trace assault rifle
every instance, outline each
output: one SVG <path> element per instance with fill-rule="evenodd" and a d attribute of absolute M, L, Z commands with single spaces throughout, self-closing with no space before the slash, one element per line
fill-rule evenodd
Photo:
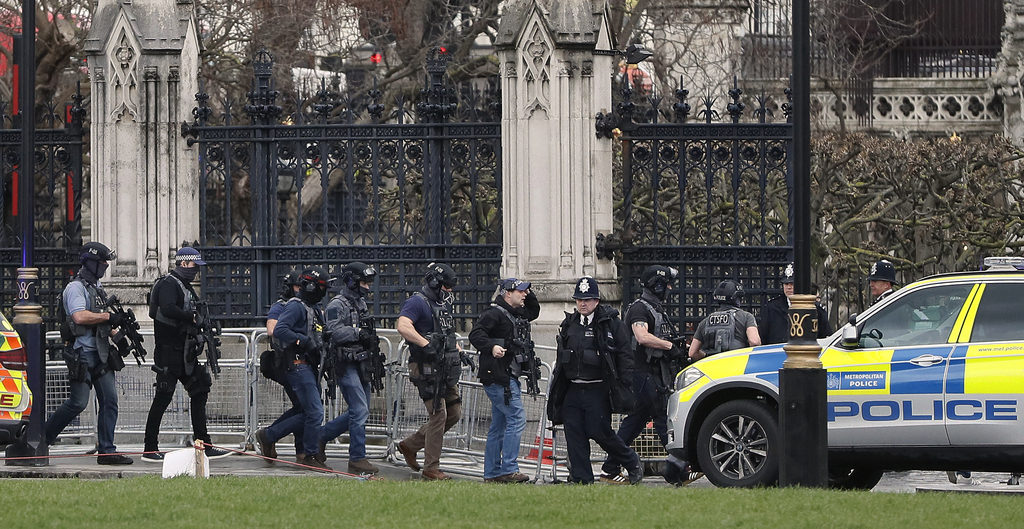
<path fill-rule="evenodd" d="M 186 333 L 189 337 L 186 341 L 186 351 L 191 361 L 197 358 L 206 349 L 207 365 L 214 377 L 218 378 L 221 371 L 218 361 L 221 356 L 219 348 L 221 344 L 220 336 L 222 331 L 221 323 L 211 320 L 208 303 L 204 301 L 196 302 L 197 310 L 196 322 L 186 326 Z"/>
<path fill-rule="evenodd" d="M 332 343 L 330 331 L 325 331 L 323 338 L 324 347 L 323 374 L 325 380 L 327 384 L 326 393 L 329 400 L 334 401 L 337 399 L 336 387 L 338 382 L 338 370 L 340 362 L 338 347 Z"/>
<path fill-rule="evenodd" d="M 132 309 L 125 309 L 116 295 L 111 295 L 107 300 L 107 304 L 113 314 L 118 314 L 122 316 L 122 322 L 118 328 L 125 339 L 124 345 L 117 347 L 123 357 L 127 356 L 129 353 L 133 355 L 140 367 L 145 359 L 147 352 L 143 346 L 144 338 L 140 332 L 140 325 Z M 127 350 L 123 349 L 127 346 Z"/>
<path fill-rule="evenodd" d="M 386 358 L 380 349 L 380 343 L 375 326 L 375 319 L 371 316 L 360 316 L 359 325 L 360 344 L 369 355 L 369 362 L 361 363 L 360 369 L 364 370 L 364 379 L 368 381 L 373 392 L 378 393 L 384 389 L 384 380 L 386 376 L 385 363 Z"/>
<path fill-rule="evenodd" d="M 539 380 L 541 375 L 540 368 L 540 360 L 536 357 L 535 345 L 531 335 L 530 324 L 526 319 L 517 318 L 515 324 L 515 338 L 513 338 L 512 343 L 521 350 L 524 358 L 522 362 L 523 372 L 526 378 L 527 394 L 536 399 L 540 393 Z"/>

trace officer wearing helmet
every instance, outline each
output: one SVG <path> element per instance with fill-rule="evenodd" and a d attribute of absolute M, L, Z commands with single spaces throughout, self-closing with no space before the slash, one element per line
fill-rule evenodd
<path fill-rule="evenodd" d="M 293 416 L 302 414 L 302 407 L 297 395 L 288 381 L 286 366 L 281 362 L 284 358 L 283 353 L 278 347 L 278 343 L 271 339 L 271 350 L 265 351 L 260 358 L 260 365 L 261 371 L 265 376 L 281 385 L 292 406 L 281 415 L 273 424 L 277 424 Z M 268 312 L 266 325 L 268 336 L 272 338 L 274 329 L 287 302 L 294 297 L 298 295 L 301 270 L 295 269 L 286 274 L 283 279 L 279 299 L 273 304 Z M 295 454 L 303 453 L 302 429 L 294 433 Z M 277 454 L 275 453 L 267 456 L 277 459 Z"/>
<path fill-rule="evenodd" d="M 757 328 L 763 344 L 775 344 L 789 342 L 789 323 L 788 314 L 790 306 L 790 298 L 794 293 L 795 269 L 793 263 L 789 263 L 784 270 L 781 280 L 784 295 L 774 298 L 765 304 L 761 312 L 761 318 Z M 828 337 L 832 331 L 825 309 L 820 304 L 816 302 L 818 313 L 817 334 L 818 338 Z"/>
<path fill-rule="evenodd" d="M 461 369 L 461 347 L 456 343 L 454 319 L 452 315 L 453 289 L 457 279 L 454 271 L 448 264 L 432 263 L 427 266 L 423 287 L 403 304 L 396 326 L 399 333 L 409 345 L 409 374 L 427 408 L 428 420 L 418 431 L 398 443 L 397 447 L 412 470 L 417 471 L 421 468 L 415 457 L 419 450 L 424 448 L 423 478 L 427 480 L 446 480 L 450 478 L 440 470 L 439 465 L 444 433 L 454 426 L 461 417 L 461 398 L 458 393 L 457 383 Z"/>
<path fill-rule="evenodd" d="M 756 321 L 753 315 L 739 308 L 739 300 L 743 294 L 743 288 L 735 281 L 725 280 L 716 287 L 712 298 L 719 308 L 699 323 L 690 345 L 689 354 L 691 360 L 698 360 L 712 354 L 730 350 L 761 345 Z"/>
<path fill-rule="evenodd" d="M 122 321 L 122 315 L 109 313 L 107 305 L 108 298 L 100 281 L 108 268 L 110 261 L 116 258 L 115 252 L 99 242 L 89 242 L 82 246 L 80 253 L 81 268 L 74 278 L 65 288 L 61 297 L 66 321 L 62 323 L 62 335 L 66 335 L 65 328 L 74 336 L 65 350 L 64 358 L 69 370 L 69 397 L 51 416 L 44 426 L 47 445 L 52 444 L 67 425 L 88 406 L 91 388 L 95 388 L 98 405 L 97 418 L 98 464 L 109 465 L 133 464 L 133 458 L 119 454 L 113 442 L 118 412 L 118 399 L 114 371 L 120 370 L 125 365 L 111 342 L 119 338 L 117 330 Z"/>
<path fill-rule="evenodd" d="M 211 438 L 208 432 L 206 406 L 212 385 L 212 379 L 207 367 L 188 351 L 188 343 L 195 338 L 195 324 L 198 320 L 198 297 L 191 284 L 197 277 L 201 267 L 206 265 L 198 251 L 185 245 L 176 252 L 174 269 L 155 283 L 151 292 L 150 315 L 154 320 L 154 339 L 156 344 L 153 369 L 156 373 L 155 394 L 148 415 L 145 429 L 143 461 L 162 462 L 165 456 L 158 450 L 158 434 L 163 415 L 172 401 L 176 386 L 179 380 L 189 396 L 191 420 L 195 439 L 206 443 L 205 454 L 210 458 L 226 457 L 230 452 L 211 447 Z"/>
<path fill-rule="evenodd" d="M 662 446 L 667 445 L 667 398 L 672 390 L 672 385 L 679 368 L 686 363 L 685 353 L 670 340 L 678 336 L 664 306 L 678 274 L 676 269 L 660 265 L 653 265 L 646 268 L 641 277 L 643 292 L 627 309 L 624 320 L 631 334 L 631 346 L 634 357 L 633 390 L 636 400 L 634 409 L 622 420 L 617 434 L 627 446 L 631 444 L 652 421 Z M 607 483 L 620 484 L 626 482 L 620 474 L 620 467 L 612 457 L 604 462 L 600 480 Z"/>
<path fill-rule="evenodd" d="M 375 352 L 378 340 L 365 298 L 369 293 L 377 272 L 372 266 L 358 261 L 347 265 L 342 269 L 341 290 L 328 304 L 326 310 L 326 321 L 333 345 L 327 353 L 334 356 L 334 369 L 337 374 L 336 381 L 347 404 L 346 411 L 323 426 L 321 433 L 319 458 L 326 461 L 325 444 L 347 431 L 349 432 L 349 454 L 348 471 L 357 474 L 374 474 L 381 470 L 366 459 L 366 424 L 368 417 L 373 371 L 383 366 Z"/>
<path fill-rule="evenodd" d="M 628 333 L 616 310 L 601 303 L 598 284 L 593 277 L 583 277 L 578 281 L 573 296 L 578 310 L 566 314 L 556 339 L 556 361 L 549 388 L 547 410 L 553 424 L 564 424 L 570 470 L 570 482 L 590 485 L 595 480 L 590 459 L 590 439 L 595 440 L 609 456 L 611 462 L 628 470 L 628 483 L 635 484 L 642 482 L 643 472 L 639 457 L 611 428 L 611 413 L 623 413 L 632 407 L 633 360 Z"/>
<path fill-rule="evenodd" d="M 276 343 L 275 348 L 281 351 L 282 361 L 286 368 L 287 381 L 297 396 L 303 412 L 268 427 L 257 430 L 256 436 L 260 451 L 265 457 L 274 457 L 276 453 L 276 442 L 287 435 L 301 431 L 303 442 L 302 451 L 296 453 L 296 462 L 314 469 L 330 469 L 327 465 L 316 457 L 319 451 L 318 443 L 324 411 L 320 397 L 321 391 L 318 371 L 323 355 L 326 326 L 323 314 L 318 305 L 325 296 L 329 287 L 330 277 L 324 269 L 316 266 L 306 268 L 300 273 L 298 295 L 287 302 L 273 330 L 273 339 Z"/>
<path fill-rule="evenodd" d="M 876 303 L 894 293 L 893 285 L 898 285 L 895 275 L 895 268 L 892 262 L 883 259 L 878 261 L 872 265 L 868 278 L 870 293 L 874 299 L 872 303 Z"/>

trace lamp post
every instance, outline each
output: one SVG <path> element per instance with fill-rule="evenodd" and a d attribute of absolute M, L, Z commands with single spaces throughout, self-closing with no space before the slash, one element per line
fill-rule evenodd
<path fill-rule="evenodd" d="M 35 59 L 35 0 L 22 0 L 22 33 L 19 62 L 19 104 L 21 115 L 21 146 L 18 167 L 19 188 L 18 197 L 12 197 L 18 202 L 20 233 L 22 248 L 22 267 L 18 269 L 18 298 L 14 310 L 13 324 L 23 342 L 28 362 L 27 374 L 29 387 L 33 395 L 33 408 L 27 431 L 21 443 L 9 446 L 6 452 L 7 457 L 16 458 L 39 456 L 35 458 L 8 460 L 7 465 L 36 466 L 47 466 L 48 447 L 45 440 L 45 392 L 46 384 L 42 318 L 42 308 L 38 301 L 37 286 L 39 279 L 38 269 L 33 267 L 34 259 L 35 116 L 34 112 L 36 68 Z"/>
<path fill-rule="evenodd" d="M 789 316 L 790 340 L 784 347 L 787 357 L 780 372 L 780 427 L 782 431 L 782 458 L 780 462 L 780 486 L 827 487 L 827 470 L 826 373 L 819 358 L 821 348 L 817 343 L 817 313 L 814 296 L 810 290 L 810 248 L 811 236 L 810 213 L 810 37 L 809 0 L 794 0 L 792 4 L 792 19 L 794 119 L 794 138 L 792 167 L 794 172 L 794 261 L 796 272 Z"/>

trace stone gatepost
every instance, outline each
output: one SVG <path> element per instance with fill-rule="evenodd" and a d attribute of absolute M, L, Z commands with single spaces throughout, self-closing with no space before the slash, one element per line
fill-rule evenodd
<path fill-rule="evenodd" d="M 167 269 L 177 247 L 184 240 L 198 240 L 199 227 L 197 150 L 189 147 L 180 135 L 180 123 L 190 119 L 198 84 L 200 41 L 196 28 L 193 0 L 99 0 L 86 46 L 91 86 L 91 160 L 92 238 L 114 248 L 118 255 L 106 284 L 127 304 L 140 305 L 152 281 Z"/>
<path fill-rule="evenodd" d="M 518 0 L 503 13 L 496 42 L 502 82 L 503 252 L 502 274 L 530 280 L 543 306 L 540 318 L 534 324 L 534 340 L 540 345 L 552 345 L 564 310 L 574 310 L 571 296 L 577 279 L 585 274 L 598 278 L 603 300 L 617 306 L 622 297 L 613 262 L 595 257 L 596 235 L 612 233 L 612 144 L 610 139 L 598 139 L 595 130 L 595 114 L 611 110 L 611 81 L 614 45 L 607 23 L 607 3 L 603 0 Z"/>
<path fill-rule="evenodd" d="M 989 81 L 998 96 L 1003 100 L 1003 135 L 1020 145 L 1024 139 L 1024 110 L 1022 110 L 1022 91 L 1024 91 L 1024 0 L 1004 0 L 1004 20 L 1002 48 L 998 56 L 998 68 Z"/>

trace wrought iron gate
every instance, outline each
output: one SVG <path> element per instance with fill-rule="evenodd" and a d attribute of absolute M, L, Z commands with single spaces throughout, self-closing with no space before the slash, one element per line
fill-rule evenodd
<path fill-rule="evenodd" d="M 82 214 L 83 174 L 82 170 L 84 110 L 80 94 L 75 94 L 74 103 L 60 105 L 48 104 L 45 113 L 40 113 L 35 135 L 34 179 L 28 182 L 23 177 L 20 147 L 22 137 L 18 116 L 8 115 L 8 103 L 0 101 L 0 163 L 4 169 L 0 184 L 0 213 L 2 220 L 0 227 L 0 304 L 6 312 L 15 305 L 17 294 L 17 269 L 22 266 L 22 244 L 19 225 L 25 213 L 18 210 L 18 195 L 25 192 L 35 193 L 35 245 L 33 265 L 39 269 L 38 295 L 47 329 L 54 330 L 53 300 L 63 289 L 68 279 L 78 268 L 77 250 L 82 244 Z"/>
<path fill-rule="evenodd" d="M 790 212 L 792 180 L 788 164 L 793 131 L 791 122 L 772 122 L 777 112 L 788 118 L 790 106 L 788 101 L 780 105 L 764 93 L 754 99 L 754 111 L 746 117 L 742 90 L 734 86 L 725 107 L 729 122 L 720 123 L 713 98 L 702 98 L 696 122 L 688 121 L 692 110 L 687 100 L 688 92 L 681 87 L 675 92 L 676 102 L 668 106 L 660 97 L 649 95 L 635 103 L 636 93 L 627 76 L 624 80 L 615 114 L 598 116 L 598 134 L 613 138 L 621 136 L 622 184 L 616 191 L 616 235 L 609 240 L 599 240 L 598 251 L 608 257 L 616 250 L 622 251 L 619 262 L 625 304 L 638 297 L 642 290 L 639 281 L 643 269 L 654 263 L 678 267 L 682 278 L 666 305 L 672 318 L 690 335 L 711 306 L 710 292 L 723 279 L 737 280 L 746 290 L 744 305 L 757 314 L 765 301 L 781 293 L 780 274 L 792 257 Z"/>
<path fill-rule="evenodd" d="M 386 320 L 396 318 L 405 297 L 419 287 L 426 263 L 437 260 L 449 262 L 461 276 L 456 289 L 456 311 L 465 326 L 490 303 L 501 262 L 501 230 L 500 109 L 496 82 L 484 88 L 450 86 L 446 74 L 447 56 L 443 49 L 433 49 L 427 60 L 427 85 L 415 106 L 399 97 L 390 107 L 381 103 L 381 93 L 374 88 L 363 102 L 323 83 L 314 97 L 295 102 L 295 113 L 284 118 L 271 80 L 272 58 L 265 50 L 254 58 L 255 86 L 244 109 L 251 123 L 234 125 L 231 105 L 223 101 L 223 121 L 215 125 L 208 94 L 197 94 L 196 119 L 181 132 L 200 148 L 201 251 L 209 265 L 202 276 L 202 286 L 214 312 L 221 314 L 226 325 L 258 324 L 276 298 L 281 278 L 292 268 L 319 264 L 336 276 L 344 264 L 357 260 L 375 265 L 379 273 L 371 303 L 374 313 Z"/>

